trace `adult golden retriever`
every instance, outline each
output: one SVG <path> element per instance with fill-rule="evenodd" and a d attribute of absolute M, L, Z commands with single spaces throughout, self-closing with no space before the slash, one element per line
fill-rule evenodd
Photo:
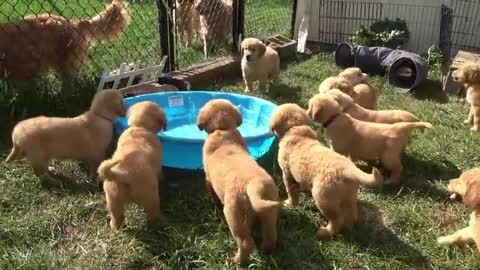
<path fill-rule="evenodd" d="M 232 26 L 232 5 L 231 1 L 219 0 L 195 0 L 195 9 L 200 16 L 200 31 L 202 35 L 204 47 L 204 57 L 206 60 L 214 44 L 222 45 L 226 45 L 228 41 L 228 37 L 231 36 Z"/>
<path fill-rule="evenodd" d="M 196 38 L 198 33 L 200 29 L 200 17 L 197 11 L 194 7 L 195 1 L 193 0 L 176 0 L 176 21 L 175 21 L 180 40 L 188 47 L 192 44 L 192 41 Z"/>
<path fill-rule="evenodd" d="M 54 71 L 65 77 L 77 74 L 87 59 L 89 48 L 100 42 L 110 42 L 120 35 L 131 20 L 126 6 L 119 0 L 113 0 L 101 13 L 92 18 L 75 22 L 54 14 L 48 14 L 30 15 L 17 22 L 0 24 L 0 78 L 7 78 L 24 80 L 50 71 Z"/>

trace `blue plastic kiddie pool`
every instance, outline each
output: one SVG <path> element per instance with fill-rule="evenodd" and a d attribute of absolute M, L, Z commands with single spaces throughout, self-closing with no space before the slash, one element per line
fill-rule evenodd
<path fill-rule="evenodd" d="M 162 144 L 163 152 L 163 166 L 182 169 L 190 169 L 194 170 L 203 168 L 202 156 L 202 148 L 207 135 L 204 131 L 200 131 L 196 124 L 196 118 L 201 107 L 212 99 L 226 99 L 239 108 L 243 119 L 243 124 L 238 129 L 247 142 L 249 152 L 254 159 L 258 159 L 268 153 L 275 139 L 274 135 L 270 134 L 269 129 L 269 123 L 273 110 L 278 106 L 273 103 L 256 97 L 244 95 L 223 92 L 203 91 L 179 91 L 177 92 L 165 92 L 141 95 L 124 99 L 127 108 L 138 102 L 145 101 L 151 101 L 156 103 L 163 108 L 167 116 L 167 130 L 157 133 Z M 115 132 L 119 136 L 128 126 L 126 117 L 118 117 L 114 123 Z"/>

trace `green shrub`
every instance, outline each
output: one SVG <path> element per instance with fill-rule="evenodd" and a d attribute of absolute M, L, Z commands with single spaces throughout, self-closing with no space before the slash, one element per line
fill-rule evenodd
<path fill-rule="evenodd" d="M 407 25 L 405 21 L 398 18 L 395 20 L 385 19 L 374 23 L 367 29 L 362 25 L 360 28 L 351 39 L 354 44 L 366 46 L 382 46 L 392 48 L 396 48 L 407 43 L 410 38 L 410 33 L 408 29 Z"/>

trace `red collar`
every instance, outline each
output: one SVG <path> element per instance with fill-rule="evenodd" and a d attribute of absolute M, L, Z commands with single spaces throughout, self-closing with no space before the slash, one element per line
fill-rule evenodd
<path fill-rule="evenodd" d="M 330 117 L 322 124 L 324 128 L 328 128 L 328 126 L 332 124 L 335 119 L 339 116 L 340 116 L 340 113 L 337 113 L 335 114 Z"/>

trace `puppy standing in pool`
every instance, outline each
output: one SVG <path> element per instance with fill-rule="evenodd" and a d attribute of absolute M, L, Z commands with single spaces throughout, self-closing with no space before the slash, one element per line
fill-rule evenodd
<path fill-rule="evenodd" d="M 36 117 L 19 122 L 14 128 L 12 134 L 13 149 L 5 161 L 8 162 L 26 157 L 30 161 L 34 174 L 38 177 L 44 176 L 48 173 L 50 160 L 55 159 L 83 159 L 88 161 L 90 176 L 94 175 L 98 165 L 105 157 L 106 150 L 112 139 L 113 135 L 113 128 L 112 123 L 116 117 L 125 115 L 125 108 L 121 94 L 116 90 L 103 90 L 96 94 L 92 102 L 90 109 L 82 115 L 72 118 L 47 117 L 43 116 Z"/>
<path fill-rule="evenodd" d="M 263 248 L 264 252 L 271 252 L 276 246 L 277 238 L 278 190 L 271 176 L 253 160 L 248 151 L 245 141 L 237 129 L 242 123 L 241 113 L 229 101 L 222 99 L 217 99 L 209 102 L 200 110 L 197 119 L 198 129 L 206 131 L 208 135 L 203 148 L 203 159 L 206 178 L 206 183 L 217 206 L 223 210 L 229 228 L 237 243 L 238 251 L 234 258 L 235 262 L 242 264 L 248 263 L 254 244 L 251 234 L 251 228 L 254 217 L 260 218 L 262 224 Z"/>
<path fill-rule="evenodd" d="M 280 59 L 278 53 L 270 46 L 265 46 L 262 41 L 254 38 L 247 38 L 242 41 L 241 46 L 243 56 L 241 61 L 242 75 L 246 85 L 245 92 L 251 92 L 253 89 L 253 82 L 258 81 L 258 88 L 262 91 L 269 91 L 270 84 L 267 89 L 267 81 L 275 82 L 278 81 L 280 70 Z"/>

